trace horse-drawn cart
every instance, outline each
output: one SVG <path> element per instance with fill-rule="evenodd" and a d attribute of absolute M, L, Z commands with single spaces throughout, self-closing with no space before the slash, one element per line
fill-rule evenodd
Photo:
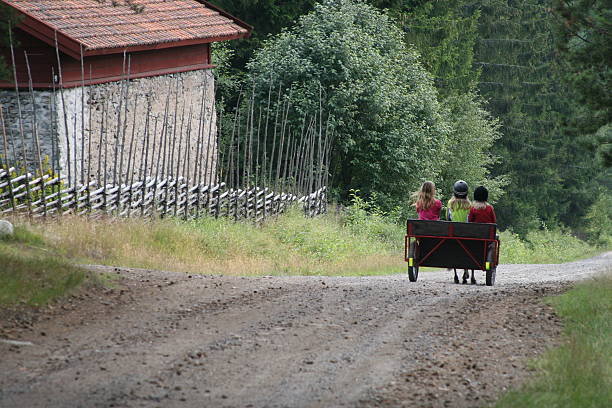
<path fill-rule="evenodd" d="M 408 275 L 410 281 L 415 282 L 418 278 L 418 273 L 421 266 L 462 269 L 484 270 L 486 274 L 486 285 L 491 286 L 495 283 L 496 268 L 499 260 L 500 242 L 496 234 L 496 224 L 419 220 L 408 220 L 405 241 L 405 259 L 408 264 Z"/>

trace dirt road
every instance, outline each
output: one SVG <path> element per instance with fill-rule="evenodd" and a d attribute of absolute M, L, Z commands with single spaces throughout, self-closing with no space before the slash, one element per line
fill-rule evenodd
<path fill-rule="evenodd" d="M 612 252 L 592 259 L 561 265 L 509 265 L 498 268 L 496 287 L 483 286 L 484 277 L 477 274 L 479 285 L 454 285 L 448 272 L 422 272 L 417 283 L 410 283 L 405 275 L 359 278 L 295 277 L 233 278 L 109 268 L 120 278 L 115 289 L 78 295 L 40 315 L 18 315 L 0 323 L 0 407 L 396 407 L 474 407 L 486 405 L 506 389 L 524 382 L 529 373 L 525 362 L 555 343 L 561 329 L 560 321 L 540 299 L 564 291 L 572 281 L 612 268 Z"/>

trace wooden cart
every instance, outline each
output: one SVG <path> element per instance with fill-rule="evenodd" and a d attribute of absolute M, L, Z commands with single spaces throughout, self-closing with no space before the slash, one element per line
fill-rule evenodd
<path fill-rule="evenodd" d="M 500 242 L 496 233 L 496 224 L 419 220 L 407 220 L 407 233 L 405 237 L 405 259 L 408 264 L 408 272 L 409 280 L 413 282 L 417 281 L 420 266 L 425 266 L 447 268 L 483 270 L 486 275 L 486 285 L 491 286 L 495 283 L 496 268 L 499 260 Z"/>

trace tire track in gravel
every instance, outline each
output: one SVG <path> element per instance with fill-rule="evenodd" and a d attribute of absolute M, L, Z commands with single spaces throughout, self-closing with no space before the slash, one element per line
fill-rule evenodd
<path fill-rule="evenodd" d="M 0 325 L 0 338 L 32 341 L 33 346 L 0 345 L 0 407 L 26 406 L 31 407 L 203 407 L 456 406 L 479 406 L 493 398 L 509 386 L 519 384 L 529 373 L 524 361 L 553 344 L 561 327 L 552 310 L 540 302 L 542 297 L 566 290 L 570 281 L 610 269 L 611 257 L 609 252 L 598 257 L 563 265 L 504 265 L 499 267 L 496 287 L 451 285 L 449 272 L 422 272 L 417 283 L 409 283 L 404 275 L 359 278 L 301 277 L 232 278 L 119 268 L 91 267 L 96 270 L 113 271 L 123 277 L 120 288 L 82 298 L 75 298 L 28 326 L 19 328 L 19 319 Z"/>

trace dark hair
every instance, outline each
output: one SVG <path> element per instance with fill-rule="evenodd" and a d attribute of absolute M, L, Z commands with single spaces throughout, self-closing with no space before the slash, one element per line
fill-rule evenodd
<path fill-rule="evenodd" d="M 486 202 L 488 199 L 488 191 L 484 186 L 480 186 L 475 189 L 474 194 L 474 200 L 477 201 L 482 202 Z"/>

